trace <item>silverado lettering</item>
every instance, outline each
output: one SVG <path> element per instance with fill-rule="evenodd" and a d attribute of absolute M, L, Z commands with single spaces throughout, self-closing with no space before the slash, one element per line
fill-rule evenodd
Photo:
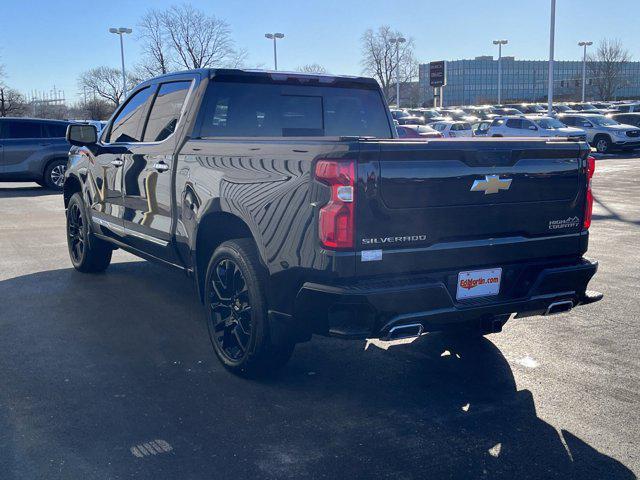
<path fill-rule="evenodd" d="M 382 244 L 401 243 L 405 242 L 409 242 L 426 241 L 427 235 L 413 235 L 411 236 L 382 237 L 378 238 L 362 238 L 362 245 Z"/>

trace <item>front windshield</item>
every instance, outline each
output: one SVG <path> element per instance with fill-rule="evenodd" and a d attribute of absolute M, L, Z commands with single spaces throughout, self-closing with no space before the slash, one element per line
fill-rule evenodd
<path fill-rule="evenodd" d="M 620 123 L 612 119 L 603 116 L 601 117 L 589 117 L 590 122 L 591 121 L 595 124 L 599 126 L 609 126 L 620 125 Z"/>
<path fill-rule="evenodd" d="M 596 107 L 590 104 L 586 104 L 582 105 L 582 110 L 596 110 Z"/>
<path fill-rule="evenodd" d="M 546 129 L 557 129 L 566 127 L 566 125 L 554 118 L 542 118 L 533 121 L 541 128 Z"/>

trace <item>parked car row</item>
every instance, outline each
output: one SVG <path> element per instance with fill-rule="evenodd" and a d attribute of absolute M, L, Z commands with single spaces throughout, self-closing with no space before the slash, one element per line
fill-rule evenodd
<path fill-rule="evenodd" d="M 44 187 L 55 190 L 62 190 L 70 145 L 65 138 L 67 126 L 72 123 L 86 123 L 94 125 L 99 132 L 104 126 L 105 122 L 81 120 L 75 120 L 67 121 L 43 119 L 0 117 L 0 181 L 33 181 Z"/>
<path fill-rule="evenodd" d="M 405 110 L 392 109 L 391 113 L 397 125 L 399 138 L 411 137 L 436 138 L 438 133 L 443 137 L 453 138 L 477 136 L 502 137 L 561 137 L 576 141 L 586 141 L 600 153 L 607 153 L 617 149 L 628 150 L 640 148 L 640 103 L 630 103 L 598 102 L 596 103 L 560 103 L 553 106 L 553 115 L 547 114 L 547 106 L 533 103 L 471 106 L 440 108 L 417 108 Z M 417 135 L 418 126 L 422 133 Z M 408 133 L 412 128 L 414 133 Z"/>

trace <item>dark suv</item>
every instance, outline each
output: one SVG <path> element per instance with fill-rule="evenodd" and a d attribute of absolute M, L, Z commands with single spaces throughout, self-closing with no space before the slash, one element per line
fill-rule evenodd
<path fill-rule="evenodd" d="M 53 189 L 60 190 L 63 185 L 68 153 L 70 146 L 65 137 L 68 122 L 63 121 L 22 118 L 0 118 L 0 181 L 34 181 L 43 186 Z"/>

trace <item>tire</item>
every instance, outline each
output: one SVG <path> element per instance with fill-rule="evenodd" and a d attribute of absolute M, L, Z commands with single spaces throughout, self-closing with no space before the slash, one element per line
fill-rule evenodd
<path fill-rule="evenodd" d="M 92 235 L 89 230 L 89 222 L 84 201 L 79 193 L 75 193 L 69 201 L 67 209 L 67 241 L 70 258 L 74 268 L 83 273 L 94 273 L 103 272 L 110 264 L 113 250 L 111 246 L 106 242 Z"/>
<path fill-rule="evenodd" d="M 594 140 L 594 146 L 598 153 L 604 154 L 610 152 L 612 148 L 612 143 L 609 137 L 605 135 L 598 135 Z"/>
<path fill-rule="evenodd" d="M 42 182 L 46 188 L 61 191 L 63 187 L 64 179 L 64 175 L 67 164 L 67 159 L 58 159 L 50 162 L 45 169 L 43 176 Z"/>
<path fill-rule="evenodd" d="M 275 371 L 284 365 L 292 355 L 295 345 L 293 341 L 283 340 L 277 345 L 271 340 L 265 292 L 266 280 L 266 271 L 260 262 L 257 250 L 253 241 L 245 238 L 226 241 L 215 250 L 209 262 L 205 279 L 205 307 L 208 330 L 214 352 L 225 368 L 235 374 L 248 377 L 265 375 Z"/>

